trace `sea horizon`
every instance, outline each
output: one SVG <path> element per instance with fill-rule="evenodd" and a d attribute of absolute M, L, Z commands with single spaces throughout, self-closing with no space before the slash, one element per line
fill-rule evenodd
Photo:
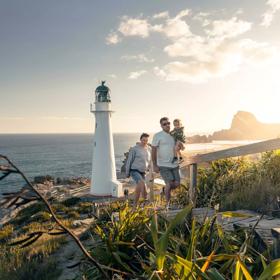
<path fill-rule="evenodd" d="M 0 136 L 3 135 L 81 135 L 94 135 L 94 132 L 46 132 L 31 132 L 19 133 L 15 132 L 1 133 L 0 131 Z M 113 134 L 139 134 L 139 135 L 144 132 L 152 135 L 162 130 L 160 130 L 160 129 L 156 131 L 146 131 L 126 132 L 113 132 Z M 186 135 L 189 137 L 195 135 L 205 135 L 207 136 L 213 133 L 214 131 L 207 132 L 193 131 L 186 131 Z"/>

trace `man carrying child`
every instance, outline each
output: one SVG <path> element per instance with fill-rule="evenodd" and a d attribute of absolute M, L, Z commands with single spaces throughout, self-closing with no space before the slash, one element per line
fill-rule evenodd
<path fill-rule="evenodd" d="M 160 118 L 160 123 L 162 130 L 154 135 L 152 143 L 152 158 L 154 170 L 156 172 L 160 172 L 161 176 L 165 182 L 166 187 L 165 190 L 165 195 L 168 209 L 169 205 L 171 193 L 171 190 L 174 189 L 180 185 L 179 165 L 179 161 L 174 160 L 176 143 L 174 137 L 170 133 L 170 120 L 166 117 Z"/>

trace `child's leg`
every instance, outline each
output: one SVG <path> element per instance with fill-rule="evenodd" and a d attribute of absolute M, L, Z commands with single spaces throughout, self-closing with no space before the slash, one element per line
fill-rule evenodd
<path fill-rule="evenodd" d="M 180 151 L 179 141 L 176 141 L 176 143 L 174 149 L 174 157 L 172 161 L 172 163 L 173 163 L 178 160 L 179 156 L 178 152 Z"/>
<path fill-rule="evenodd" d="M 177 148 L 176 149 L 177 153 L 177 157 L 178 159 L 181 158 L 181 142 L 179 141 L 178 140 L 176 144 Z"/>
<path fill-rule="evenodd" d="M 181 150 L 184 150 L 185 148 L 184 143 L 180 141 L 178 141 L 178 144 L 179 148 L 177 149 Z"/>
<path fill-rule="evenodd" d="M 180 141 L 178 141 L 178 145 L 179 147 L 178 152 L 178 156 L 180 160 L 184 160 L 183 159 L 181 151 L 185 149 L 185 148 L 184 144 Z"/>
<path fill-rule="evenodd" d="M 178 141 L 177 141 L 175 145 L 175 150 L 177 154 L 181 149 L 181 144 L 180 143 L 182 142 Z"/>

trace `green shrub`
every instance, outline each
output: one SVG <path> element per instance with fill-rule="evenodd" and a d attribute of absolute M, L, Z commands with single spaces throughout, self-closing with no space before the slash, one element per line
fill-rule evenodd
<path fill-rule="evenodd" d="M 80 215 L 77 211 L 73 210 L 71 210 L 67 212 L 67 217 L 71 219 L 80 219 Z"/>
<path fill-rule="evenodd" d="M 67 207 L 70 207 L 74 206 L 80 202 L 82 200 L 78 197 L 72 197 L 70 198 L 65 200 L 61 203 Z"/>
<path fill-rule="evenodd" d="M 197 195 L 197 207 L 203 207 L 208 206 L 213 207 L 218 204 L 221 209 L 233 210 L 238 209 L 246 209 L 258 211 L 260 210 L 270 212 L 279 209 L 278 202 L 280 195 L 280 156 L 279 152 L 263 153 L 261 160 L 254 162 L 244 158 L 219 160 L 211 163 L 209 168 L 199 168 Z"/>
<path fill-rule="evenodd" d="M 4 243 L 8 241 L 7 240 L 12 236 L 14 230 L 13 226 L 8 224 L 9 225 L 6 225 L 2 228 L 0 230 L 0 243 Z"/>
<path fill-rule="evenodd" d="M 77 211 L 81 214 L 87 214 L 92 213 L 93 209 L 93 203 L 89 202 L 80 202 L 77 206 Z"/>
<path fill-rule="evenodd" d="M 0 268 L 0 276 L 1 280 L 56 280 L 59 276 L 61 274 L 61 270 L 58 269 L 55 260 L 50 260 L 43 262 L 42 260 L 38 259 L 35 259 L 27 261 L 15 270 L 12 270 L 8 272 L 2 273 Z"/>
<path fill-rule="evenodd" d="M 46 207 L 42 202 L 38 202 L 33 204 L 32 204 L 29 206 L 28 206 L 20 211 L 19 211 L 18 215 L 21 216 L 31 216 L 37 213 L 38 212 L 43 210 L 47 208 Z"/>
<path fill-rule="evenodd" d="M 51 237 L 47 235 L 43 235 L 38 241 L 25 248 L 20 248 L 20 245 L 14 246 L 8 245 L 12 242 L 26 238 L 26 233 L 30 233 L 39 230 L 43 229 L 41 224 L 37 223 L 31 223 L 23 229 L 25 233 L 12 239 L 11 238 L 7 239 L 5 243 L 0 244 L 0 279 L 36 279 L 56 279 L 57 273 L 55 266 L 48 261 L 50 261 L 49 256 L 55 251 L 65 242 L 65 237 L 57 236 Z"/>
<path fill-rule="evenodd" d="M 251 279 L 257 279 L 265 269 L 266 264 L 270 262 L 269 253 L 265 248 L 260 250 L 256 241 L 250 233 L 245 231 L 235 232 L 224 232 L 216 216 L 206 219 L 200 224 L 189 218 L 191 206 L 185 208 L 170 220 L 159 214 L 151 207 L 139 208 L 134 211 L 127 206 L 122 206 L 117 215 L 106 221 L 102 220 L 92 226 L 91 232 L 95 241 L 92 245 L 91 254 L 102 264 L 121 271 L 118 273 L 111 273 L 112 279 L 206 279 L 244 279 L 244 272 Z M 103 279 L 96 269 L 91 266 L 83 272 L 83 279 Z M 267 268 L 266 273 L 272 272 Z"/>
<path fill-rule="evenodd" d="M 30 216 L 29 222 L 38 222 L 42 223 L 45 222 L 50 221 L 52 216 L 49 212 L 45 211 L 41 211 L 35 214 L 31 217 Z"/>
<path fill-rule="evenodd" d="M 60 203 L 55 203 L 57 204 L 53 204 L 52 207 L 55 212 L 67 212 L 68 209 L 64 204 Z"/>
<path fill-rule="evenodd" d="M 189 182 L 188 182 L 185 180 L 180 180 L 182 181 L 180 186 L 173 190 L 171 200 L 171 204 L 176 205 L 182 208 L 186 205 L 188 205 L 190 201 L 189 200 L 188 194 L 189 186 Z"/>
<path fill-rule="evenodd" d="M 142 260 L 148 258 L 149 254 L 149 250 L 144 246 L 137 247 L 142 244 L 141 236 L 147 240 L 151 240 L 151 237 L 146 239 L 145 235 L 150 232 L 146 225 L 150 219 L 151 215 L 147 208 L 141 209 L 134 211 L 127 206 L 122 206 L 118 212 L 118 217 L 112 217 L 107 221 L 103 219 L 98 221 L 98 223 L 94 224 L 91 229 L 91 232 L 95 239 L 100 240 L 92 250 L 92 254 L 103 264 L 119 269 L 127 271 L 133 271 L 138 272 L 142 270 Z M 113 208 L 116 206 L 114 203 Z"/>
<path fill-rule="evenodd" d="M 25 224 L 29 221 L 30 217 L 41 211 L 45 211 L 46 210 L 46 206 L 41 202 L 35 202 L 37 203 L 32 203 L 32 204 L 26 207 L 19 211 L 19 212 L 15 218 L 11 220 L 11 223 L 16 226 L 20 227 L 24 224 Z"/>

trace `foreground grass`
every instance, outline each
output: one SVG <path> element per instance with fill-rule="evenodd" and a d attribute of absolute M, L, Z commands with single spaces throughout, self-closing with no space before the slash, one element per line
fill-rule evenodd
<path fill-rule="evenodd" d="M 201 224 L 191 217 L 192 205 L 186 205 L 173 220 L 167 219 L 164 213 L 158 212 L 157 205 L 150 205 L 133 210 L 128 203 L 114 203 L 100 210 L 99 217 L 82 239 L 87 242 L 91 254 L 102 264 L 117 270 L 119 272 L 108 272 L 111 279 L 251 279 L 270 279 L 279 274 L 280 261 L 272 260 L 269 248 L 260 248 L 255 238 L 252 230 L 228 233 L 224 232 L 216 217 L 206 218 Z M 1 263 L 0 274 L 0 279 L 57 279 L 61 273 L 57 268 L 55 259 L 52 259 L 52 253 L 64 244 L 60 237 L 40 239 L 31 245 L 23 248 L 16 246 L 7 246 L 10 242 L 22 239 L 28 232 L 51 226 L 51 221 L 42 224 L 34 221 L 22 227 L 22 231 L 17 231 L 15 236 L 14 225 L 7 225 L 0 230 L 1 244 L 0 259 Z M 81 273 L 77 279 L 103 279 L 98 270 L 87 263 L 82 262 L 80 267 Z M 178 196 L 185 191 L 184 187 L 176 191 Z M 76 204 L 71 206 L 73 211 Z"/>
<path fill-rule="evenodd" d="M 35 243 L 25 246 L 19 244 L 15 246 L 10 246 L 10 244 L 23 240 L 27 237 L 29 233 L 46 230 L 55 227 L 55 223 L 52 221 L 51 216 L 46 210 L 44 205 L 39 202 L 31 205 L 21 210 L 16 217 L 0 229 L 0 279 L 7 280 L 15 279 L 26 280 L 38 279 L 47 280 L 57 279 L 61 273 L 57 266 L 56 260 L 52 259 L 52 254 L 65 244 L 67 238 L 59 236 L 42 235 Z M 60 203 L 54 203 L 53 207 L 65 224 L 71 227 L 72 221 L 81 217 L 81 215 L 85 215 L 91 212 L 91 204 L 82 202 L 78 199 L 70 199 Z"/>
<path fill-rule="evenodd" d="M 29 279 L 56 279 L 60 272 L 56 268 L 55 260 L 48 259 L 51 253 L 55 252 L 64 242 L 64 238 L 56 237 L 51 238 L 44 236 L 33 245 L 22 248 L 19 246 L 9 246 L 10 242 L 15 242 L 26 237 L 27 236 L 23 233 L 15 237 L 10 236 L 5 238 L 5 242 L 2 238 L 0 246 L 0 279 L 22 279 L 20 280 Z M 29 230 L 32 231 L 32 228 L 43 230 L 42 226 L 31 224 Z M 8 226 L 6 226 L 0 231 L 0 235 L 5 231 Z"/>
<path fill-rule="evenodd" d="M 103 264 L 121 271 L 121 273 L 111 273 L 111 279 L 236 279 L 271 279 L 280 273 L 280 260 L 272 260 L 270 248 L 261 248 L 252 230 L 243 230 L 236 232 L 225 232 L 215 217 L 207 218 L 200 224 L 195 219 L 191 219 L 191 205 L 187 206 L 178 213 L 174 219 L 168 220 L 165 215 L 160 213 L 151 206 L 140 208 L 134 211 L 127 205 L 122 204 L 117 211 L 118 215 L 111 216 L 108 210 L 97 223 L 93 224 L 90 231 L 90 235 L 93 241 L 91 251 L 92 255 Z M 87 267 L 83 272 L 83 279 L 102 279 L 95 267 Z M 229 211 L 225 215 L 230 215 Z"/>

